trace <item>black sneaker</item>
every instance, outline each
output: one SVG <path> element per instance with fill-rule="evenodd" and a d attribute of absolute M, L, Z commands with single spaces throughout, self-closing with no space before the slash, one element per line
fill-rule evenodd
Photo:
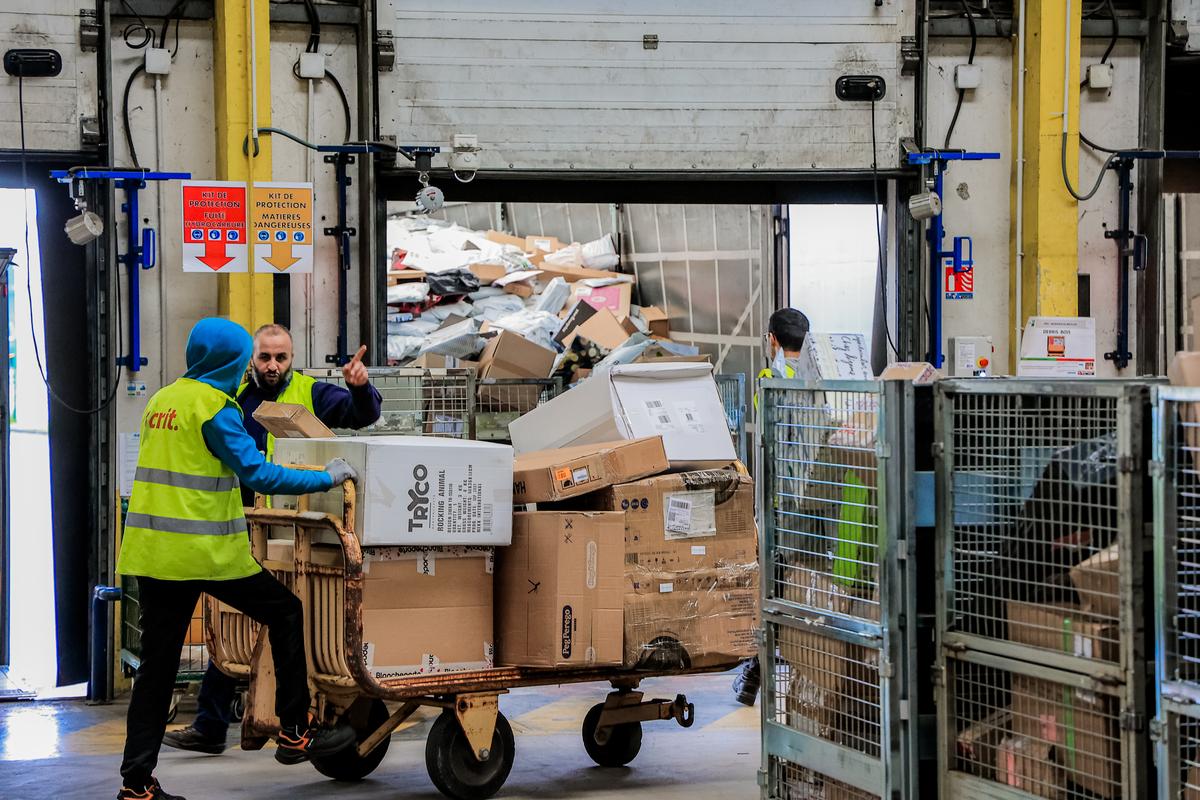
<path fill-rule="evenodd" d="M 297 727 L 281 728 L 276 740 L 277 744 L 275 759 L 281 764 L 292 765 L 306 761 L 311 757 L 329 756 L 357 743 L 357 735 L 351 726 L 343 724 L 332 727 L 317 726 L 310 715 L 307 726 L 303 731 Z"/>
<path fill-rule="evenodd" d="M 733 689 L 737 702 L 747 706 L 754 706 L 760 687 L 760 671 L 757 659 L 753 659 L 744 663 L 743 668 L 733 682 Z"/>
<path fill-rule="evenodd" d="M 187 800 L 182 796 L 170 794 L 163 790 L 157 779 L 152 779 L 149 785 L 141 789 L 133 789 L 123 786 L 117 796 L 117 800 Z"/>
<path fill-rule="evenodd" d="M 176 749 L 215 755 L 221 754 L 226 748 L 226 742 L 224 738 L 218 739 L 205 736 L 193 727 L 189 726 L 181 730 L 166 732 L 163 737 L 163 744 Z"/>

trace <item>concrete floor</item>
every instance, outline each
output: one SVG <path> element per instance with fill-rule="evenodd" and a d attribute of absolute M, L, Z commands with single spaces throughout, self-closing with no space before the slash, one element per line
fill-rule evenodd
<path fill-rule="evenodd" d="M 696 725 L 686 730 L 673 723 L 647 723 L 641 753 L 628 769 L 597 768 L 584 753 L 578 728 L 587 709 L 603 698 L 606 687 L 598 684 L 516 690 L 501 699 L 501 709 L 511 722 L 516 736 L 516 762 L 500 798 L 581 798 L 600 800 L 634 792 L 660 800 L 750 800 L 759 796 L 755 778 L 759 763 L 759 713 L 736 704 L 729 689 L 730 674 L 679 679 L 655 679 L 643 685 L 648 696 L 670 697 L 683 692 L 696 706 Z M 94 799 L 116 797 L 125 705 L 89 706 L 82 703 L 12 703 L 0 704 L 0 798 L 7 800 L 39 800 L 44 797 Z M 261 800 L 396 798 L 431 800 L 442 797 L 429 782 L 424 763 L 424 738 L 434 714 L 427 712 L 395 733 L 383 764 L 365 782 L 344 785 L 324 779 L 308 765 L 287 767 L 276 764 L 269 751 L 255 753 L 232 749 L 219 757 L 198 756 L 164 748 L 157 774 L 166 789 L 194 800 L 252 797 Z"/>

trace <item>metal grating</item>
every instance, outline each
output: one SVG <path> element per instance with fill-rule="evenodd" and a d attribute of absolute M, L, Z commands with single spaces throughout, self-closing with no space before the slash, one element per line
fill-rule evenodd
<path fill-rule="evenodd" d="M 742 373 L 731 373 L 714 375 L 725 412 L 727 422 L 739 460 L 745 465 L 748 461 L 746 381 L 746 376 Z"/>
<path fill-rule="evenodd" d="M 879 800 L 878 796 L 858 789 L 815 771 L 799 765 L 780 757 L 773 756 L 769 758 L 767 797 L 771 800 Z"/>
<path fill-rule="evenodd" d="M 880 621 L 879 578 L 881 542 L 880 487 L 881 473 L 877 454 L 878 394 L 870 391 L 821 390 L 764 388 L 763 432 L 766 488 L 763 512 L 770 530 L 770 562 L 765 573 L 769 598 L 824 612 L 829 611 L 874 622 Z"/>
<path fill-rule="evenodd" d="M 508 427 L 510 422 L 562 393 L 562 378 L 555 378 L 486 379 L 478 382 L 474 416 L 475 422 L 475 438 L 482 441 L 510 442 Z"/>
<path fill-rule="evenodd" d="M 768 719 L 803 733 L 830 741 L 875 757 L 881 754 L 880 650 L 849 643 L 810 630 L 770 623 L 776 651 L 771 666 L 774 675 L 765 698 Z"/>
<path fill-rule="evenodd" d="M 128 668 L 135 671 L 140 665 L 142 645 L 141 611 L 137 578 L 132 576 L 121 576 L 121 660 Z M 191 617 L 181 652 L 177 680 L 183 682 L 199 680 L 207 668 L 209 656 L 206 644 L 203 611 L 204 601 L 202 596 Z"/>
<path fill-rule="evenodd" d="M 453 438 L 470 438 L 474 407 L 473 372 L 463 369 L 424 369 L 379 367 L 368 369 L 372 385 L 379 391 L 382 398 L 381 419 L 361 431 L 335 429 L 334 433 L 353 435 L 429 435 Z M 344 380 L 340 369 L 308 369 L 303 372 L 317 379 L 344 386 Z"/>
<path fill-rule="evenodd" d="M 1048 677 L 1012 672 L 1002 668 L 950 660 L 951 705 L 955 735 L 950 768 L 1016 789 L 1031 797 L 1074 799 L 1123 797 L 1120 697 L 1092 688 L 1058 682 Z"/>
<path fill-rule="evenodd" d="M 1119 634 L 1121 605 L 1117 579 L 1120 504 L 1118 490 L 1118 395 L 1056 392 L 1040 387 L 1024 392 L 947 392 L 947 458 L 952 466 L 949 489 L 951 582 L 948 609 L 951 630 L 1111 662 L 1120 662 Z"/>

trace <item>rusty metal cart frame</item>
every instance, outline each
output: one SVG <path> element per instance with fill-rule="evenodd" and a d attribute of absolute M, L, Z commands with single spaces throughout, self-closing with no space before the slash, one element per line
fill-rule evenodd
<path fill-rule="evenodd" d="M 359 780 L 380 764 L 392 732 L 422 706 L 443 709 L 429 733 L 425 755 L 430 777 L 442 793 L 456 800 L 475 800 L 492 796 L 504 784 L 513 763 L 514 745 L 511 728 L 498 708 L 498 697 L 513 688 L 604 681 L 614 687 L 605 700 L 590 711 L 583 722 L 585 750 L 601 766 L 621 766 L 634 759 L 641 745 L 641 721 L 674 719 L 686 728 L 694 721 L 694 708 L 682 694 L 670 700 L 645 700 L 638 688 L 644 678 L 724 671 L 734 663 L 694 669 L 640 671 L 611 667 L 563 670 L 504 667 L 489 670 L 409 676 L 377 680 L 365 669 L 361 656 L 363 644 L 362 597 L 364 583 L 362 551 L 354 531 L 356 492 L 352 481 L 344 483 L 343 517 L 309 511 L 306 497 L 301 497 L 296 510 L 263 508 L 261 496 L 247 517 L 253 551 L 265 567 L 279 576 L 293 570 L 292 589 L 303 601 L 306 654 L 317 717 L 322 720 L 346 719 L 359 733 L 358 747 L 313 762 L 318 771 L 337 780 Z M 279 731 L 273 708 L 273 673 L 266 631 L 212 598 L 207 598 L 206 628 L 214 662 L 227 674 L 252 678 L 243 726 L 242 748 L 259 749 Z M 343 566 L 324 566 L 311 562 L 312 535 L 319 532 L 332 533 L 342 545 Z M 293 564 L 266 561 L 268 531 L 286 526 L 294 531 Z M 401 704 L 390 715 L 382 701 Z"/>

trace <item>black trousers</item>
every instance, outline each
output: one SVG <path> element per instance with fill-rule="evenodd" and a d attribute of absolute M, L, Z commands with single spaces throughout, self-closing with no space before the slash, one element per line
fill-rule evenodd
<path fill-rule="evenodd" d="M 303 638 L 301 601 L 266 570 L 249 577 L 224 581 L 170 581 L 138 577 L 142 653 L 141 662 L 134 681 L 127 719 L 127 733 L 121 772 L 125 785 L 136 789 L 148 784 L 155 768 L 176 679 L 182 647 L 196 603 L 203 592 L 215 597 L 267 627 L 276 675 L 276 711 L 282 726 L 305 726 L 310 703 Z"/>

